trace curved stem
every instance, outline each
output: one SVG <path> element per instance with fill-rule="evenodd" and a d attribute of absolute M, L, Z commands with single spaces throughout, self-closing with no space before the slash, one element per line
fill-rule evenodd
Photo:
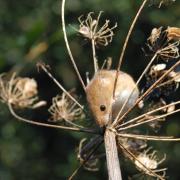
<path fill-rule="evenodd" d="M 65 4 L 65 0 L 62 0 L 61 13 L 62 22 L 62 26 L 64 37 L 65 42 L 67 50 L 68 50 L 68 53 L 70 57 L 70 59 L 73 65 L 75 71 L 82 86 L 84 90 L 85 91 L 86 91 L 86 87 L 84 83 L 84 81 L 83 81 L 78 69 L 72 54 L 69 44 L 67 37 L 65 23 L 64 12 Z"/>
<path fill-rule="evenodd" d="M 94 134 L 98 134 L 98 132 L 96 132 L 96 131 L 92 129 L 80 128 L 74 127 L 70 127 L 55 125 L 50 124 L 46 123 L 39 122 L 30 120 L 22 117 L 16 114 L 16 113 L 13 108 L 11 104 L 9 102 L 8 107 L 9 109 L 11 114 L 17 119 L 24 122 L 35 125 L 40 126 L 51 128 L 61 129 L 74 131 L 78 132 L 82 132 Z"/>
<path fill-rule="evenodd" d="M 141 13 L 144 7 L 148 0 L 144 0 L 139 9 L 131 25 L 125 40 L 120 56 L 118 65 L 117 70 L 115 81 L 114 86 L 113 96 L 114 98 L 116 86 L 118 78 L 118 73 L 120 69 L 123 59 L 125 52 L 130 36 L 131 35 L 136 22 L 137 22 L 137 20 Z"/>

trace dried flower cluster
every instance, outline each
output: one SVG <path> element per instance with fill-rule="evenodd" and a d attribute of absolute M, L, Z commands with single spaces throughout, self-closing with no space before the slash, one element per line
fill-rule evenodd
<path fill-rule="evenodd" d="M 61 96 L 58 95 L 52 99 L 52 104 L 50 108 L 49 107 L 49 111 L 51 115 L 51 120 L 55 122 L 60 122 L 65 121 L 72 124 L 72 121 L 79 119 L 83 117 L 83 113 L 81 108 L 77 107 L 77 104 L 70 99 L 64 92 Z"/>
<path fill-rule="evenodd" d="M 26 78 L 16 77 L 16 76 L 14 73 L 9 80 L 6 74 L 2 74 L 0 77 L 0 100 L 4 103 L 10 104 L 14 106 L 16 108 L 37 108 L 46 104 L 46 102 L 45 101 L 41 101 L 37 102 L 38 100 L 37 94 L 38 92 L 37 88 L 37 84 L 35 80 L 30 78 Z"/>
<path fill-rule="evenodd" d="M 148 148 L 148 149 L 138 155 L 136 161 L 135 159 L 135 164 L 137 168 L 141 171 L 145 172 L 145 173 L 150 175 L 151 176 L 154 174 L 149 173 L 145 167 L 147 167 L 147 168 L 152 170 L 152 172 L 161 173 L 162 173 L 161 177 L 165 177 L 165 172 L 166 168 L 161 169 L 157 169 L 160 164 L 164 161 L 165 161 L 166 157 L 166 155 L 164 155 L 164 156 L 160 161 L 157 155 L 157 151 L 154 151 L 151 153 L 148 152 L 152 149 L 150 148 Z"/>
<path fill-rule="evenodd" d="M 157 173 L 162 177 L 164 178 L 166 174 L 166 169 L 168 168 L 159 168 L 158 166 L 165 161 L 166 157 L 166 155 L 161 159 L 158 158 L 157 151 L 154 150 L 154 151 L 150 153 L 150 152 L 152 149 L 152 147 L 145 149 L 147 146 L 146 142 L 141 140 L 134 140 L 134 141 L 126 139 L 126 143 L 123 139 L 118 138 L 119 143 L 124 146 L 124 149 L 120 148 L 123 150 L 124 155 L 133 161 L 138 170 L 142 172 L 144 174 L 146 174 L 150 176 L 154 176 L 153 172 L 154 173 Z M 125 142 L 122 142 L 123 141 Z"/>
<path fill-rule="evenodd" d="M 92 16 L 93 12 L 90 12 L 87 16 L 85 20 L 82 20 L 83 15 L 79 17 L 80 27 L 79 25 L 79 30 L 78 30 L 81 35 L 90 40 L 94 40 L 95 44 L 95 45 L 99 46 L 97 45 L 107 46 L 112 40 L 113 35 L 114 35 L 113 31 L 117 26 L 117 24 L 116 23 L 113 27 L 109 28 L 109 25 L 110 21 L 108 20 L 105 21 L 104 26 L 103 24 L 100 28 L 99 25 L 99 23 L 100 17 L 102 13 L 102 11 L 101 11 L 98 16 L 97 19 L 93 19 Z"/>
<path fill-rule="evenodd" d="M 159 58 L 164 60 L 167 61 L 174 59 L 178 59 L 180 57 L 179 53 L 180 35 L 180 28 L 172 27 L 168 27 L 167 29 L 163 29 L 163 27 L 159 27 L 161 28 L 154 28 L 151 33 L 150 38 L 149 36 L 147 44 L 149 48 L 149 50 L 153 53 L 157 53 L 157 54 Z"/>
<path fill-rule="evenodd" d="M 155 53 L 157 53 L 157 57 L 147 73 L 145 77 L 146 79 L 146 83 L 142 92 L 142 93 L 145 91 L 162 76 L 167 72 L 172 65 L 179 61 L 179 56 L 180 58 L 179 52 L 180 32 L 180 28 L 173 27 L 169 27 L 165 30 L 161 27 L 159 28 L 154 28 L 151 33 L 150 37 L 148 39 L 148 45 L 149 49 Z M 169 97 L 178 89 L 180 80 L 180 72 L 175 69 L 168 73 L 164 79 L 160 82 L 158 84 L 154 89 L 141 103 L 141 108 L 144 108 L 144 113 L 145 112 L 152 111 L 164 106 L 173 101 L 173 99 Z M 147 113 L 143 120 L 146 120 L 154 118 L 157 120 L 148 124 L 155 129 L 160 127 L 159 122 L 166 120 L 165 116 L 159 116 L 165 113 L 172 113 L 175 109 L 175 105 L 172 105 L 162 109 L 159 111 L 148 115 Z M 144 104 L 147 100 L 146 106 L 144 107 Z"/>
<path fill-rule="evenodd" d="M 154 150 L 152 153 L 149 153 L 152 148 L 147 148 L 147 141 L 145 140 L 126 138 L 121 137 L 119 138 L 118 136 L 118 141 L 119 149 L 123 152 L 124 156 L 131 160 L 134 163 L 138 170 L 144 174 L 151 176 L 156 176 L 165 177 L 166 171 L 167 168 L 159 168 L 159 166 L 166 158 L 166 154 L 160 161 L 157 154 L 157 151 Z"/>
<path fill-rule="evenodd" d="M 160 127 L 159 123 L 165 121 L 167 116 L 180 111 L 180 109 L 176 109 L 176 105 L 180 103 L 179 101 L 175 102 L 169 97 L 178 89 L 180 81 L 180 72 L 175 69 L 180 63 L 179 56 L 180 28 L 176 27 L 169 27 L 165 29 L 162 27 L 153 29 L 150 36 L 147 40 L 147 44 L 148 52 L 146 52 L 151 58 L 147 66 L 141 75 L 136 84 L 133 84 L 133 90 L 127 97 L 116 117 L 111 116 L 113 109 L 113 104 L 115 101 L 113 96 L 116 89 L 115 82 L 113 82 L 114 89 L 110 88 L 111 97 L 104 97 L 110 101 L 109 106 L 111 108 L 106 115 L 108 123 L 103 126 L 98 132 L 98 136 L 86 143 L 84 138 L 80 143 L 77 156 L 82 166 L 89 170 L 94 171 L 98 170 L 97 164 L 100 157 L 95 155 L 96 151 L 103 141 L 103 137 L 106 132 L 113 132 L 115 143 L 118 147 L 119 151 L 127 158 L 134 163 L 138 170 L 142 173 L 161 180 L 165 180 L 166 168 L 159 168 L 159 166 L 167 157 L 159 158 L 157 152 L 148 147 L 147 140 L 162 141 L 180 141 L 180 138 L 176 138 L 169 136 L 149 135 L 143 134 L 142 128 L 133 130 L 141 125 L 148 125 L 156 131 Z M 61 96 L 58 95 L 52 99 L 52 104 L 49 109 L 51 116 L 50 120 L 54 122 L 63 122 L 71 126 L 56 126 L 51 124 L 32 121 L 22 118 L 15 113 L 12 107 L 21 108 L 29 107 L 32 108 L 38 107 L 44 104 L 44 100 L 37 103 L 37 84 L 34 79 L 17 77 L 14 75 L 9 79 L 4 75 L 0 75 L 0 100 L 9 105 L 10 112 L 17 118 L 25 122 L 33 124 L 70 130 L 95 133 L 84 127 L 77 125 L 72 121 L 84 118 L 83 107 L 51 74 L 42 63 L 39 67 L 42 68 L 63 92 Z M 83 21 L 82 16 L 79 18 L 80 26 L 78 32 L 84 37 L 90 40 L 92 45 L 95 75 L 98 75 L 99 67 L 96 55 L 96 49 L 98 45 L 107 46 L 112 40 L 114 27 L 116 29 L 116 23 L 113 27 L 109 28 L 109 20 L 99 27 L 101 11 L 96 19 L 93 19 L 91 11 Z M 65 28 L 64 13 L 64 8 L 65 0 L 62 0 L 62 17 L 63 31 L 67 48 L 74 68 L 85 92 L 87 95 L 87 88 L 84 83 L 76 65 L 69 47 Z M 134 90 L 137 90 L 137 96 L 129 108 L 123 111 L 133 94 Z M 105 112 L 107 107 L 100 102 L 100 106 L 96 106 L 98 112 L 102 113 Z M 140 81 L 144 77 L 145 84 L 139 95 L 138 85 Z M 137 107 L 141 114 L 133 118 L 130 113 Z M 168 1 L 162 0 L 158 1 L 160 6 Z M 99 77 L 98 81 L 108 84 L 104 79 Z M 104 90 L 103 88 L 98 88 L 93 91 L 94 92 Z M 119 64 L 121 64 L 121 59 L 125 50 L 123 50 L 120 59 Z M 99 96 L 103 96 L 103 92 L 97 92 Z M 133 29 L 134 20 L 129 32 Z M 110 66 L 107 61 L 108 73 Z M 117 72 L 117 76 L 120 69 L 118 65 Z M 128 40 L 128 37 L 125 42 L 125 48 Z M 141 7 L 145 6 L 145 0 Z M 106 62 L 102 67 L 106 66 Z"/>

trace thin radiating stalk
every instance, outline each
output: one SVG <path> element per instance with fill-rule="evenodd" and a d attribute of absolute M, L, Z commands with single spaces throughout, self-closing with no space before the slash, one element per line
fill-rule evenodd
<path fill-rule="evenodd" d="M 116 135 L 120 137 L 129 138 L 143 140 L 159 141 L 180 141 L 180 138 L 175 138 L 172 136 L 152 136 L 146 135 L 132 134 L 128 134 L 116 133 Z"/>
<path fill-rule="evenodd" d="M 145 116 L 149 115 L 153 113 L 156 113 L 161 110 L 165 109 L 171 106 L 176 106 L 174 105 L 180 104 L 180 101 L 176 101 L 178 102 L 171 103 L 169 104 L 156 109 L 145 113 L 141 115 L 126 122 L 122 124 L 118 125 L 118 129 L 120 127 L 128 126 L 127 125 L 135 123 L 137 121 L 142 118 L 147 117 Z"/>
<path fill-rule="evenodd" d="M 119 61 L 117 68 L 117 71 L 115 80 L 113 93 L 113 97 L 115 97 L 115 92 L 117 81 L 119 77 L 118 74 L 119 74 L 119 70 L 120 70 L 123 59 L 125 52 L 126 48 L 127 50 L 127 45 L 131 34 L 132 34 L 133 29 L 137 21 L 137 20 L 141 13 L 144 7 L 148 0 L 144 0 L 139 9 L 131 25 L 125 40 L 120 56 Z"/>
<path fill-rule="evenodd" d="M 118 125 L 116 124 L 122 121 L 125 116 L 133 110 L 140 101 L 148 95 L 149 95 L 151 91 L 155 88 L 156 88 L 156 87 L 166 76 L 180 64 L 180 61 L 177 62 L 168 70 L 155 82 L 140 96 L 142 97 L 139 97 L 134 105 L 130 108 L 120 117 L 119 121 L 116 121 L 118 122 L 113 126 Z"/>
<path fill-rule="evenodd" d="M 172 79 L 168 80 L 167 81 L 162 83 L 157 86 L 157 88 L 159 88 L 163 86 L 167 85 L 175 81 L 175 78 L 178 78 L 176 77 L 180 75 L 178 75 L 176 76 Z"/>
<path fill-rule="evenodd" d="M 156 52 L 148 64 L 145 69 L 140 76 L 137 81 L 132 91 L 127 99 L 124 103 L 119 112 L 116 118 L 112 124 L 113 127 L 117 122 L 121 114 L 124 109 L 124 108 L 128 102 L 134 91 L 139 84 L 139 83 L 142 79 L 145 74 L 149 69 L 152 64 L 156 58 L 157 56 Z"/>
<path fill-rule="evenodd" d="M 83 128 L 71 127 L 62 126 L 58 125 L 54 125 L 46 123 L 39 122 L 32 120 L 27 119 L 20 116 L 16 114 L 11 104 L 9 102 L 8 107 L 9 109 L 11 114 L 17 119 L 24 122 L 35 125 L 40 126 L 51 128 L 61 129 L 74 131 L 79 132 L 83 132 L 93 134 L 99 134 L 96 130 Z"/>
<path fill-rule="evenodd" d="M 10 96 L 12 92 L 13 84 L 14 80 L 16 76 L 16 72 L 15 74 L 14 72 L 9 82 L 8 92 L 8 96 Z"/>
<path fill-rule="evenodd" d="M 95 74 L 98 70 L 98 65 L 96 55 L 95 43 L 94 39 L 91 40 L 92 48 L 93 56 L 94 68 Z"/>
<path fill-rule="evenodd" d="M 85 127 L 72 122 L 66 119 L 64 119 L 66 123 L 67 123 L 72 126 L 80 128 L 85 128 Z"/>
<path fill-rule="evenodd" d="M 95 74 L 97 72 L 99 67 L 98 68 L 98 64 L 96 56 L 95 42 L 94 37 L 91 36 L 92 38 L 91 42 L 92 46 L 93 58 L 94 68 Z M 98 15 L 96 24 L 94 28 L 94 31 L 90 33 L 95 34 L 97 29 L 97 28 L 100 17 L 102 13 L 102 11 L 100 11 L 99 15 Z"/>
<path fill-rule="evenodd" d="M 135 155 L 126 148 L 121 144 L 119 142 L 119 146 L 127 153 L 130 160 L 133 161 L 133 164 L 135 159 L 140 165 L 141 163 L 141 167 L 142 165 L 144 169 L 145 168 L 147 171 L 148 172 L 151 174 L 153 175 L 151 176 L 153 176 L 160 179 L 161 180 L 165 180 L 165 179 L 154 172 L 150 169 L 145 166 L 142 162 L 137 159 Z"/>
<path fill-rule="evenodd" d="M 172 112 L 164 114 L 165 115 L 160 115 L 155 117 L 151 119 L 150 119 L 140 122 L 130 125 L 126 127 L 122 127 L 118 129 L 119 131 L 128 129 L 136 127 L 143 124 L 152 122 L 162 118 L 164 118 L 170 115 L 174 114 L 178 112 L 180 112 L 180 108 Z"/>
<path fill-rule="evenodd" d="M 98 15 L 94 29 L 93 34 L 95 34 L 97 30 L 100 18 L 100 17 L 103 12 L 104 11 L 100 11 L 99 15 Z M 101 30 L 102 29 L 98 30 L 101 31 Z"/>
<path fill-rule="evenodd" d="M 84 109 L 84 108 L 71 94 L 57 81 L 53 76 L 46 68 L 44 65 L 39 64 L 38 66 L 42 68 L 42 69 L 53 81 L 68 97 L 75 103 L 76 103 L 77 107 L 78 105 L 83 111 Z"/>
<path fill-rule="evenodd" d="M 86 87 L 84 81 L 83 81 L 78 69 L 72 54 L 69 44 L 67 37 L 65 23 L 64 12 L 65 4 L 65 0 L 62 0 L 61 13 L 62 22 L 62 26 L 64 37 L 65 42 L 67 50 L 68 50 L 68 53 L 70 57 L 70 59 L 73 65 L 75 71 L 82 86 L 84 90 L 85 91 L 86 91 Z"/>

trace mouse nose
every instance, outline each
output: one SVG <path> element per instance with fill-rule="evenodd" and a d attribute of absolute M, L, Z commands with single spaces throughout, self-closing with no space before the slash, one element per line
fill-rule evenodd
<path fill-rule="evenodd" d="M 108 123 L 110 119 L 110 117 L 108 113 L 107 114 L 96 117 L 96 121 L 97 123 L 101 128 L 107 126 Z"/>

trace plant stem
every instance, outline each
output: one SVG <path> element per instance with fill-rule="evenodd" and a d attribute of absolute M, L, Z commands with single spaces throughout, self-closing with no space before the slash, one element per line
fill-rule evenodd
<path fill-rule="evenodd" d="M 108 128 L 105 133 L 104 138 L 106 154 L 107 168 L 108 170 L 109 180 L 122 180 L 122 178 L 120 166 L 119 161 L 117 148 L 116 143 L 115 133 L 111 131 Z"/>
<path fill-rule="evenodd" d="M 65 23 L 64 12 L 65 4 L 65 0 L 62 0 L 61 12 L 62 26 L 64 38 L 67 50 L 71 61 L 74 69 L 82 86 L 84 90 L 85 91 L 86 91 L 86 87 L 78 69 L 75 61 L 72 54 L 69 44 L 67 37 Z"/>
<path fill-rule="evenodd" d="M 98 70 L 98 65 L 96 57 L 95 43 L 94 39 L 92 39 L 91 43 L 92 41 L 92 48 L 93 56 L 94 68 L 95 74 Z"/>
<path fill-rule="evenodd" d="M 17 119 L 23 122 L 27 122 L 26 123 L 39 126 L 51 128 L 61 129 L 74 131 L 77 132 L 83 132 L 93 134 L 99 134 L 96 131 L 96 130 L 84 128 L 71 127 L 56 125 L 45 123 L 32 120 L 27 119 L 22 117 L 17 114 L 16 113 L 13 108 L 11 104 L 9 102 L 8 106 L 10 113 Z"/>
<path fill-rule="evenodd" d="M 116 86 L 118 79 L 118 73 L 120 70 L 121 66 L 124 56 L 126 49 L 130 36 L 131 35 L 133 30 L 138 18 L 140 15 L 142 11 L 148 0 L 144 0 L 139 9 L 131 25 L 125 40 L 120 56 L 117 68 L 117 70 L 114 86 L 113 96 L 114 98 Z"/>

